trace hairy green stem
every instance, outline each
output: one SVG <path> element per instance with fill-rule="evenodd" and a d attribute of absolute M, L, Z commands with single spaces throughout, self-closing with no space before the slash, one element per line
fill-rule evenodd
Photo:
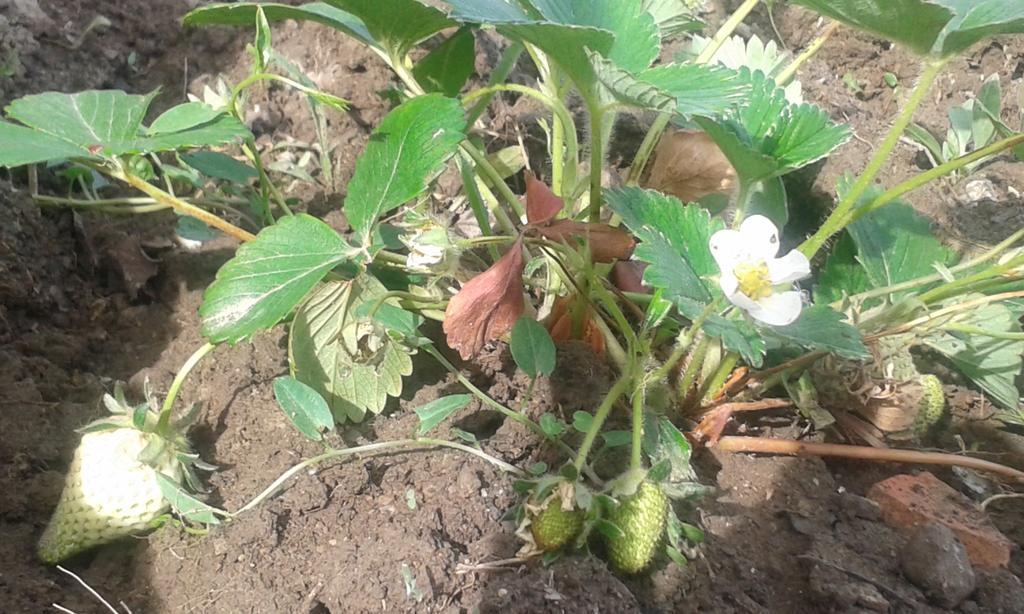
<path fill-rule="evenodd" d="M 166 429 L 170 422 L 170 418 L 174 403 L 181 387 L 191 372 L 200 361 L 216 347 L 214 344 L 207 342 L 195 351 L 186 361 L 179 370 L 171 384 L 164 401 L 159 417 L 157 427 L 158 432 Z"/>
<path fill-rule="evenodd" d="M 665 378 L 689 349 L 695 337 L 700 330 L 704 322 L 720 308 L 720 300 L 710 302 L 701 313 L 692 321 L 690 326 L 681 333 L 673 350 L 668 359 L 656 370 L 650 373 L 646 380 L 654 382 L 659 381 Z"/>
<path fill-rule="evenodd" d="M 498 63 L 492 72 L 489 78 L 488 85 L 496 85 L 505 82 L 524 50 L 523 44 L 519 42 L 514 42 L 505 49 Z M 468 113 L 468 124 L 473 125 L 486 109 L 495 93 L 490 93 L 479 100 L 475 106 Z"/>
<path fill-rule="evenodd" d="M 589 207 L 589 219 L 591 223 L 600 223 L 602 198 L 602 175 L 604 168 L 604 159 L 602 129 L 603 111 L 595 106 L 589 109 L 590 123 L 590 182 Z"/>
<path fill-rule="evenodd" d="M 577 453 L 574 465 L 577 471 L 582 471 L 586 463 L 587 457 L 603 425 L 615 404 L 626 391 L 632 380 L 632 373 L 628 370 L 623 372 L 603 400 L 592 420 L 591 424 Z"/>
<path fill-rule="evenodd" d="M 632 401 L 631 432 L 631 452 L 629 469 L 633 472 L 639 472 L 642 468 L 643 413 L 645 405 L 645 401 L 646 395 L 644 386 L 639 386 L 634 391 Z"/>
<path fill-rule="evenodd" d="M 943 280 L 943 275 L 935 273 L 929 275 L 884 287 L 870 290 L 851 296 L 849 300 L 853 301 L 862 302 L 872 298 L 881 297 Z M 998 244 L 976 258 L 964 262 L 950 268 L 950 272 L 955 273 L 973 268 L 990 261 L 996 258 L 1019 241 L 1024 237 L 1024 227 L 1015 232 Z M 833 308 L 841 305 L 842 300 L 832 303 Z"/>
<path fill-rule="evenodd" d="M 255 235 L 236 226 L 219 217 L 169 194 L 138 177 L 128 173 L 121 169 L 105 170 L 112 177 L 128 184 L 151 197 L 158 202 L 167 205 L 183 215 L 188 215 L 196 218 L 208 225 L 217 229 L 241 241 L 249 241 L 255 239 Z"/>
<path fill-rule="evenodd" d="M 889 156 L 912 119 L 914 114 L 925 98 L 930 88 L 941 72 L 948 60 L 932 60 L 924 63 L 922 73 L 893 125 L 879 145 L 864 171 L 814 235 L 807 239 L 798 249 L 811 259 L 830 237 L 843 229 L 848 222 L 850 212 L 858 203 L 888 160 Z"/>
<path fill-rule="evenodd" d="M 678 387 L 679 395 L 682 400 L 686 399 L 696 380 L 697 376 L 701 369 L 704 358 L 710 346 L 710 342 L 711 338 L 705 335 L 700 340 L 694 349 L 681 377 L 680 382 Z"/>
<path fill-rule="evenodd" d="M 869 202 L 850 211 L 844 222 L 844 227 L 881 207 L 890 203 L 904 194 L 916 189 L 972 163 L 1024 143 L 1024 134 L 1020 134 L 997 141 L 983 148 L 959 157 L 921 173 L 887 190 Z"/>
<path fill-rule="evenodd" d="M 776 83 L 781 86 L 787 85 L 794 77 L 799 68 L 818 52 L 825 43 L 835 32 L 839 28 L 840 23 L 836 21 L 832 21 L 820 35 L 796 58 L 780 73 L 775 78 Z"/>
<path fill-rule="evenodd" d="M 436 439 L 423 438 L 419 439 L 404 439 L 374 443 L 350 448 L 334 449 L 296 464 L 280 476 L 251 501 L 230 515 L 234 517 L 254 508 L 277 493 L 286 482 L 306 469 L 332 459 L 355 455 L 399 449 L 407 449 L 445 447 L 465 452 L 480 458 L 504 471 L 520 477 L 526 477 L 526 473 L 514 466 L 490 455 L 479 449 L 455 442 Z"/>
<path fill-rule="evenodd" d="M 714 374 L 702 384 L 702 391 L 704 400 L 710 400 L 719 392 L 738 362 L 739 356 L 735 353 L 729 352 L 723 358 Z"/>
<path fill-rule="evenodd" d="M 521 424 L 539 436 L 555 445 L 566 454 L 571 457 L 573 453 L 572 449 L 562 441 L 547 434 L 540 425 L 522 413 L 516 412 L 495 400 L 471 382 L 449 361 L 432 345 L 427 345 L 422 348 L 433 357 L 467 389 L 483 403 L 487 406 L 512 420 Z"/>

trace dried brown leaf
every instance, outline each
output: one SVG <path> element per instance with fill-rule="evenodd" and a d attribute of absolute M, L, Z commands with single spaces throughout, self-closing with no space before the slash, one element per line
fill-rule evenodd
<path fill-rule="evenodd" d="M 703 132 L 676 130 L 665 134 L 655 151 L 655 156 L 645 186 L 676 196 L 684 203 L 692 202 L 710 194 L 731 191 L 736 181 L 736 174 L 728 160 L 711 138 Z"/>
<path fill-rule="evenodd" d="M 532 225 L 545 223 L 555 218 L 564 206 L 564 201 L 553 193 L 551 189 L 543 182 L 537 179 L 531 171 L 525 171 L 526 191 L 525 205 L 528 223 Z"/>
<path fill-rule="evenodd" d="M 648 264 L 636 261 L 622 261 L 614 263 L 610 276 L 612 283 L 620 290 L 624 292 L 645 293 L 650 293 L 650 289 L 643 285 L 643 274 Z"/>
<path fill-rule="evenodd" d="M 564 219 L 559 219 L 545 226 L 534 226 L 536 232 L 549 240 L 568 243 L 574 245 L 577 239 L 581 241 L 589 236 L 592 259 L 597 262 L 610 262 L 629 258 L 635 246 L 635 240 L 631 234 L 621 228 L 599 223 L 587 223 Z"/>
<path fill-rule="evenodd" d="M 462 359 L 468 359 L 480 351 L 487 343 L 500 337 L 510 330 L 514 323 L 523 313 L 525 308 L 523 296 L 524 289 L 522 277 L 524 266 L 521 236 L 511 247 L 508 252 L 488 269 L 467 282 L 449 302 L 445 312 L 443 327 L 448 345 L 459 352 Z"/>

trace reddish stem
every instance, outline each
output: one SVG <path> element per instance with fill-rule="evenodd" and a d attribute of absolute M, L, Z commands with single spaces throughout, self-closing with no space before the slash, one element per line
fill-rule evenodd
<path fill-rule="evenodd" d="M 1024 472 L 1003 465 L 980 459 L 944 453 L 926 452 L 888 448 L 882 449 L 864 446 L 837 444 L 802 442 L 790 440 L 749 437 L 726 436 L 720 438 L 716 447 L 721 450 L 732 452 L 747 452 L 777 454 L 796 456 L 826 456 L 888 462 L 956 466 L 988 472 L 1019 481 L 1024 482 Z"/>

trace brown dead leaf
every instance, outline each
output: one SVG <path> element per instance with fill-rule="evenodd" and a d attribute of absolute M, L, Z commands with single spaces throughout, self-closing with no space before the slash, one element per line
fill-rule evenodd
<path fill-rule="evenodd" d="M 514 323 L 523 313 L 525 308 L 523 296 L 524 289 L 522 277 L 524 265 L 521 236 L 511 247 L 508 252 L 488 269 L 467 282 L 449 302 L 445 312 L 443 327 L 448 345 L 459 352 L 462 359 L 468 359 L 481 350 L 487 343 L 500 337 L 510 330 Z"/>
<path fill-rule="evenodd" d="M 551 314 L 547 320 L 549 333 L 555 343 L 563 343 L 573 339 L 572 328 L 572 299 L 568 297 L 560 297 L 554 303 Z M 578 337 L 592 348 L 597 356 L 603 356 L 605 349 L 604 337 L 594 321 L 595 315 L 589 306 L 584 307 L 582 334 Z"/>
<path fill-rule="evenodd" d="M 547 225 L 533 227 L 536 232 L 549 240 L 567 243 L 574 246 L 577 238 L 581 241 L 589 236 L 591 254 L 594 261 L 599 262 L 609 262 L 628 259 L 635 246 L 635 241 L 632 235 L 623 229 L 600 223 L 587 223 L 564 219 L 559 219 Z"/>
<path fill-rule="evenodd" d="M 736 181 L 736 174 L 728 160 L 711 138 L 704 132 L 676 130 L 665 134 L 657 146 L 649 175 L 644 185 L 677 197 L 684 203 L 693 202 L 709 194 L 731 191 Z"/>
<path fill-rule="evenodd" d="M 615 263 L 610 274 L 610 279 L 615 286 L 620 290 L 624 292 L 630 292 L 644 294 L 650 293 L 650 289 L 644 286 L 643 281 L 643 274 L 647 264 L 642 262 L 624 260 Z"/>
<path fill-rule="evenodd" d="M 528 223 L 532 225 L 545 223 L 555 218 L 562 210 L 564 206 L 564 201 L 553 193 L 551 189 L 543 182 L 537 179 L 531 171 L 525 171 L 526 189 L 525 205 Z"/>

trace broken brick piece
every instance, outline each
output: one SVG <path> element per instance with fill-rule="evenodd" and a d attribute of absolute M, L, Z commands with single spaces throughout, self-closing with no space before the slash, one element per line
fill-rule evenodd
<path fill-rule="evenodd" d="M 1008 566 L 1013 543 L 992 524 L 986 514 L 979 509 L 967 498 L 927 471 L 916 475 L 901 474 L 877 483 L 869 489 L 868 498 L 879 504 L 883 520 L 889 525 L 899 529 L 906 529 L 929 523 L 944 524 L 953 531 L 964 546 L 973 565 L 982 568 L 995 568 Z"/>

